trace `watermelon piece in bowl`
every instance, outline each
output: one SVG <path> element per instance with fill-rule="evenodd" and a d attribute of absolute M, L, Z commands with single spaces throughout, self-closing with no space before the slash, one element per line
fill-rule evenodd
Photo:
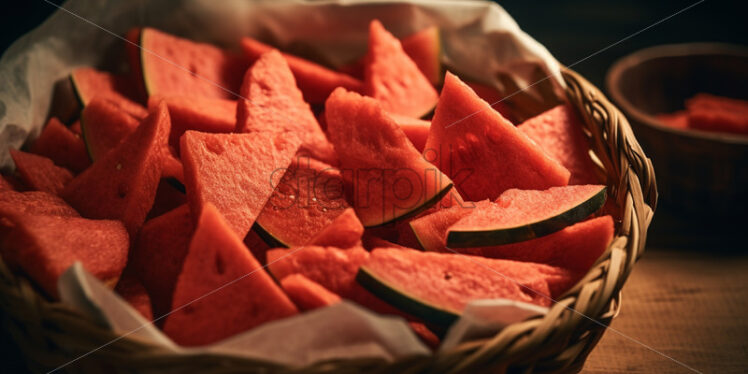
<path fill-rule="evenodd" d="M 55 164 L 69 169 L 73 172 L 78 173 L 86 169 L 91 163 L 85 144 L 80 137 L 64 125 L 57 118 L 51 117 L 39 136 L 31 146 L 30 152 L 36 154 L 46 157 L 52 160 Z"/>
<path fill-rule="evenodd" d="M 506 191 L 494 202 L 474 210 L 449 227 L 447 235 L 447 247 L 456 248 L 501 245 L 537 238 L 560 230 L 572 224 L 582 221 L 600 209 L 606 201 L 606 187 L 601 185 L 578 185 L 574 186 L 553 187 L 543 191 L 510 189 Z"/>
<path fill-rule="evenodd" d="M 349 248 L 361 245 L 361 238 L 364 232 L 364 228 L 352 208 L 347 208 L 308 242 L 310 245 L 327 246 L 332 246 L 340 248 Z"/>
<path fill-rule="evenodd" d="M 429 136 L 424 153 L 425 158 L 437 165 L 439 169 L 455 181 L 457 189 L 462 197 L 469 201 L 476 201 L 486 199 L 495 200 L 501 193 L 510 188 L 529 189 L 546 189 L 550 187 L 567 185 L 570 174 L 568 170 L 541 150 L 535 143 L 522 133 L 511 123 L 493 109 L 455 75 L 447 73 L 444 86 L 431 124 Z"/>
<path fill-rule="evenodd" d="M 10 154 L 15 163 L 17 172 L 24 184 L 30 189 L 45 192 L 56 195 L 59 195 L 69 181 L 73 179 L 72 173 L 67 169 L 57 166 L 49 159 L 45 157 L 12 149 L 10 149 Z"/>
<path fill-rule="evenodd" d="M 470 202 L 466 204 L 459 204 L 418 217 L 410 221 L 409 225 L 421 247 L 428 251 L 440 251 L 446 249 L 447 232 L 450 227 L 461 219 L 480 209 L 490 206 L 491 202 L 488 200 L 483 200 L 476 202 Z"/>
<path fill-rule="evenodd" d="M 424 160 L 399 127 L 384 111 L 377 100 L 338 88 L 328 99 L 325 110 L 329 136 L 339 156 L 344 176 L 351 190 L 354 209 L 365 227 L 381 226 L 409 216 L 413 216 L 437 203 L 448 193 L 452 186 L 450 179 L 437 170 L 433 165 Z"/>
<path fill-rule="evenodd" d="M 440 84 L 443 78 L 443 67 L 441 63 L 441 40 L 438 26 L 430 26 L 406 37 L 400 40 L 404 51 L 413 61 L 426 78 L 435 86 Z"/>
<path fill-rule="evenodd" d="M 152 95 L 148 100 L 149 109 L 156 106 L 163 100 L 168 108 L 172 124 L 169 140 L 169 145 L 173 147 L 178 151 L 180 138 L 187 130 L 215 133 L 229 133 L 234 131 L 237 122 L 236 115 L 237 101 L 223 98 L 206 97 L 172 96 Z"/>
<path fill-rule="evenodd" d="M 279 281 L 284 291 L 299 309 L 306 311 L 333 305 L 341 301 L 340 296 L 330 291 L 318 283 L 311 280 L 302 274 L 289 274 Z"/>
<path fill-rule="evenodd" d="M 97 97 L 88 104 L 81 113 L 81 129 L 86 148 L 91 159 L 95 161 L 99 159 L 122 142 L 128 136 L 136 130 L 142 120 L 147 114 L 144 108 L 142 112 L 135 115 L 123 110 L 114 102 L 104 97 Z"/>
<path fill-rule="evenodd" d="M 343 87 L 349 90 L 359 92 L 363 91 L 363 82 L 346 74 L 337 72 L 315 63 L 286 53 L 282 53 L 285 59 L 294 76 L 299 88 L 303 94 L 304 99 L 308 102 L 314 104 L 322 104 L 337 87 Z M 260 56 L 274 49 L 273 47 L 248 37 L 244 37 L 241 42 L 241 46 L 246 56 L 252 61 L 258 60 Z"/>
<path fill-rule="evenodd" d="M 0 190 L 0 216 L 8 214 L 48 215 L 53 216 L 60 216 L 79 217 L 80 215 L 62 199 L 56 195 L 45 192 L 35 191 L 20 192 L 11 190 Z"/>
<path fill-rule="evenodd" d="M 87 106 L 95 97 L 104 97 L 110 100 L 118 103 L 125 108 L 138 106 L 137 99 L 138 95 L 137 88 L 133 86 L 131 78 L 126 75 L 118 75 L 107 72 L 101 71 L 88 67 L 74 69 L 71 73 L 70 77 L 76 96 L 83 107 Z"/>
<path fill-rule="evenodd" d="M 358 282 L 375 295 L 404 311 L 431 323 L 441 326 L 448 326 L 457 319 L 466 305 L 472 300 L 504 298 L 544 306 L 550 306 L 553 297 L 572 285 L 572 275 L 563 269 L 541 264 L 492 259 L 466 255 L 389 249 L 375 249 L 360 269 L 356 278 Z"/>
<path fill-rule="evenodd" d="M 412 60 L 405 52 L 399 40 L 389 33 L 377 19 L 370 23 L 367 55 L 365 59 L 365 93 L 381 102 L 383 108 L 388 112 L 411 117 L 419 118 L 430 112 L 438 102 L 438 93 Z"/>
<path fill-rule="evenodd" d="M 419 152 L 423 152 L 427 140 L 431 125 L 430 121 L 394 114 L 390 114 L 390 116 L 399 126 L 414 146 Z"/>
<path fill-rule="evenodd" d="M 304 100 L 301 92 L 297 86 L 293 75 L 285 59 L 277 50 L 272 50 L 261 55 L 245 75 L 240 92 L 242 96 L 239 100 L 236 112 L 236 132 L 251 132 L 266 131 L 282 133 L 289 133 L 302 139 L 301 152 L 319 160 L 332 164 L 337 164 L 337 156 L 333 147 L 322 130 L 309 106 Z"/>

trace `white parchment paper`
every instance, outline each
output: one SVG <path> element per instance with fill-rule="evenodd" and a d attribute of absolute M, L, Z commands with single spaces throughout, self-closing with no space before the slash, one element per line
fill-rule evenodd
<path fill-rule="evenodd" d="M 236 50 L 240 36 L 250 35 L 289 51 L 314 59 L 332 67 L 343 65 L 365 54 L 369 20 L 379 18 L 388 30 L 401 37 L 433 25 L 439 25 L 444 49 L 443 61 L 450 71 L 495 87 L 506 94 L 514 94 L 518 88 L 532 87 L 513 96 L 508 102 L 537 113 L 547 107 L 548 98 L 557 95 L 562 84 L 558 63 L 543 46 L 521 31 L 513 19 L 497 4 L 474 1 L 336 1 L 154 0 L 107 1 L 103 0 L 70 0 L 40 26 L 14 43 L 0 59 L 0 168 L 12 167 L 7 148 L 16 148 L 37 135 L 48 116 L 53 85 L 77 66 L 91 66 L 116 71 L 123 68 L 124 42 L 116 37 L 134 26 L 151 26 L 185 37 L 218 44 Z M 319 359 L 354 357 L 375 357 L 390 360 L 405 356 L 430 353 L 402 319 L 377 315 L 348 302 L 339 305 L 268 324 L 202 349 L 228 354 L 249 356 L 294 365 L 305 365 Z M 74 265 L 58 280 L 62 301 L 75 306 L 102 325 L 178 352 L 194 352 L 176 346 L 121 299 L 78 265 Z M 465 340 L 494 333 L 509 324 L 546 311 L 534 306 L 502 300 L 476 302 L 470 305 L 464 317 L 448 332 L 444 345 L 449 348 Z M 296 331 L 293 344 L 288 344 L 289 331 Z"/>

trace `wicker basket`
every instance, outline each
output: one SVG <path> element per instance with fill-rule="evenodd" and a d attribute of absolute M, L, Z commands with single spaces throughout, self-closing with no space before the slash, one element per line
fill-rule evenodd
<path fill-rule="evenodd" d="M 127 337 L 118 337 L 115 333 L 96 325 L 77 311 L 62 304 L 46 301 L 25 278 L 15 277 L 0 260 L 0 306 L 5 311 L 3 327 L 12 337 L 25 356 L 31 371 L 46 372 L 85 354 L 83 358 L 66 367 L 65 371 L 84 372 L 190 372 L 219 373 L 240 372 L 287 373 L 406 372 L 410 373 L 457 372 L 566 372 L 580 370 L 586 358 L 620 308 L 620 291 L 634 264 L 643 252 L 647 231 L 657 199 L 656 188 L 652 165 L 643 153 L 633 134 L 625 117 L 595 87 L 573 71 L 567 69 L 562 72 L 567 85 L 567 98 L 582 113 L 592 149 L 606 172 L 609 195 L 619 212 L 615 238 L 606 252 L 585 278 L 556 303 L 545 316 L 532 318 L 509 326 L 492 338 L 463 344 L 451 351 L 388 362 L 380 360 L 355 359 L 321 362 L 305 368 L 289 368 L 258 360 L 211 354 L 178 355 Z"/>

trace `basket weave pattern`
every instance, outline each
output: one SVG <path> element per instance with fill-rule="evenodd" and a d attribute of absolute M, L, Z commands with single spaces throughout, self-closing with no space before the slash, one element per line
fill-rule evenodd
<path fill-rule="evenodd" d="M 31 371 L 45 372 L 98 348 L 104 346 L 65 368 L 74 372 L 151 372 L 254 373 L 317 373 L 380 372 L 384 373 L 481 372 L 567 372 L 580 370 L 584 361 L 620 308 L 620 291 L 634 264 L 643 252 L 647 229 L 652 217 L 657 198 L 653 168 L 638 144 L 625 117 L 595 87 L 573 71 L 565 69 L 562 74 L 566 82 L 568 99 L 583 117 L 592 150 L 604 169 L 607 177 L 608 193 L 619 212 L 615 238 L 607 251 L 585 277 L 554 304 L 548 314 L 510 325 L 492 338 L 465 343 L 448 352 L 401 359 L 396 362 L 387 362 L 377 359 L 361 359 L 326 361 L 302 368 L 289 368 L 264 361 L 212 354 L 178 355 L 128 337 L 121 337 L 62 304 L 46 301 L 25 278 L 14 276 L 0 260 L 0 306 L 2 310 L 3 326 L 26 357 Z"/>

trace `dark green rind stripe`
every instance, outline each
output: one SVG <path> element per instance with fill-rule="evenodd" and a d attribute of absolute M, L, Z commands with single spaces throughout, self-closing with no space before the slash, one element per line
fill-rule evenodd
<path fill-rule="evenodd" d="M 447 246 L 451 248 L 464 248 L 502 245 L 535 239 L 561 230 L 569 226 L 584 220 L 603 206 L 605 202 L 607 187 L 602 187 L 600 191 L 578 205 L 564 212 L 546 219 L 515 227 L 475 231 L 449 231 L 447 237 Z"/>
<path fill-rule="evenodd" d="M 372 228 L 384 226 L 395 222 L 399 220 L 406 219 L 417 215 L 431 207 L 435 204 L 439 202 L 453 187 L 453 183 L 450 183 L 441 191 L 423 204 L 417 207 L 413 210 L 404 214 L 382 223 L 377 224 L 375 225 L 365 226 L 365 228 Z"/>
<path fill-rule="evenodd" d="M 441 326 L 450 326 L 459 318 L 459 314 L 454 313 L 427 303 L 423 302 L 401 290 L 381 280 L 370 270 L 363 266 L 360 267 L 356 277 L 357 282 L 369 291 L 383 300 L 403 311 L 430 323 Z"/>
<path fill-rule="evenodd" d="M 289 248 L 290 246 L 284 243 L 275 236 L 268 231 L 263 228 L 256 220 L 252 228 L 264 242 L 272 248 Z"/>
<path fill-rule="evenodd" d="M 81 135 L 83 141 L 87 152 L 87 154 L 92 163 L 95 161 L 89 145 L 89 141 L 86 139 L 88 138 L 86 134 L 87 132 L 85 122 L 82 116 L 83 115 L 80 115 Z"/>

